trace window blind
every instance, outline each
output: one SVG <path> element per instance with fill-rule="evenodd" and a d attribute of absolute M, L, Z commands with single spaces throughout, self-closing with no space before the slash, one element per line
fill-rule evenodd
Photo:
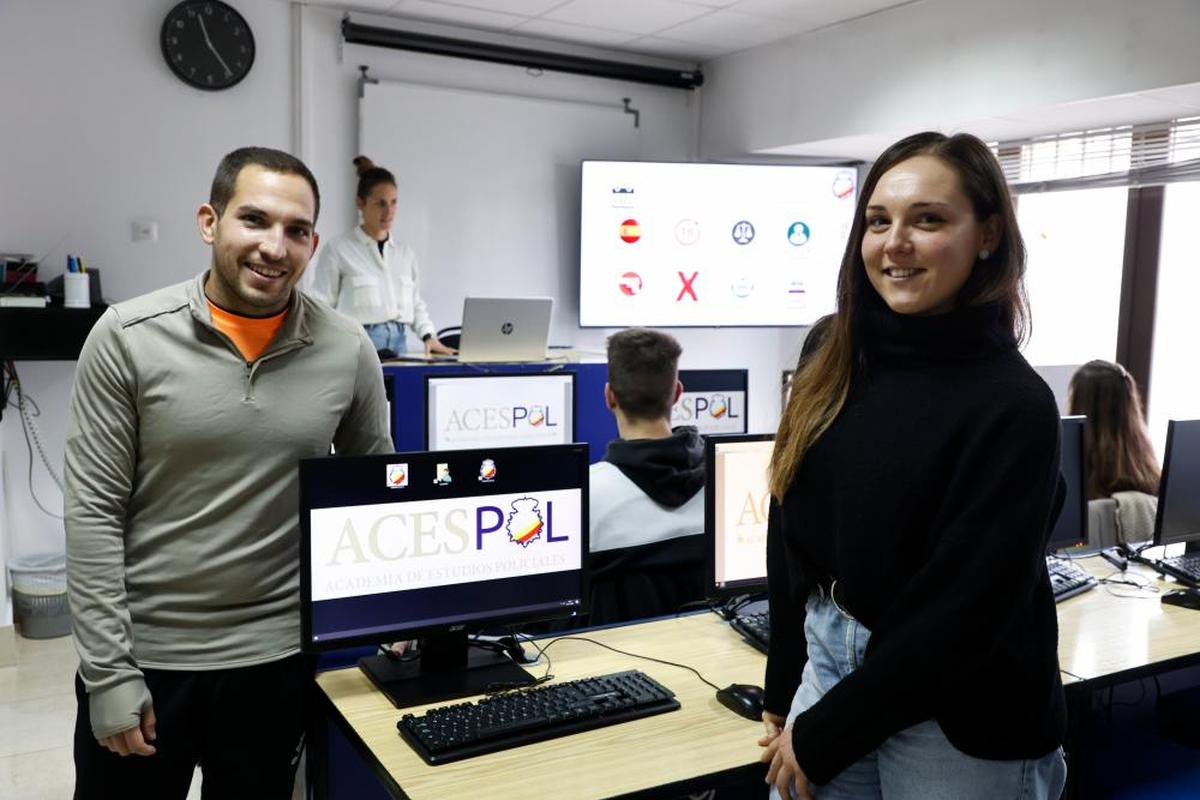
<path fill-rule="evenodd" d="M 1035 137 L 1029 139 L 992 143 L 992 148 L 1013 191 L 1023 193 L 1117 186 L 1145 186 L 1200 179 L 1200 117 L 1189 117 L 1165 122 L 1118 126 Z"/>

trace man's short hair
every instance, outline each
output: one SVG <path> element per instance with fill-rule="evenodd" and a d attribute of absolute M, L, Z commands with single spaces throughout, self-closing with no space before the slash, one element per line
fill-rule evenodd
<path fill-rule="evenodd" d="M 259 147 L 243 147 L 228 153 L 219 163 L 211 186 L 209 203 L 216 211 L 218 216 L 223 215 L 226 207 L 235 192 L 236 181 L 243 168 L 254 165 L 276 173 L 297 175 L 305 179 L 310 186 L 314 196 L 314 225 L 320 209 L 320 197 L 317 181 L 307 166 L 299 159 L 285 152 L 269 148 Z"/>
<path fill-rule="evenodd" d="M 630 417 L 637 419 L 670 418 L 677 378 L 678 360 L 682 350 L 677 340 L 669 334 L 642 328 L 633 328 L 611 335 L 607 342 L 608 382 L 621 410 Z"/>

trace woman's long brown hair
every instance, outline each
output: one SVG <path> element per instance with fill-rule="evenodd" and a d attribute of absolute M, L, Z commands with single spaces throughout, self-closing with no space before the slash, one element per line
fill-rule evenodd
<path fill-rule="evenodd" d="M 837 312 L 828 332 L 817 349 L 804 359 L 793 376 L 790 399 L 780 421 L 770 465 L 770 492 L 781 501 L 809 447 L 828 429 L 845 404 L 856 362 L 860 357 L 859 322 L 866 293 L 875 291 L 867 281 L 861 250 L 865 229 L 865 209 L 881 176 L 897 164 L 922 154 L 937 157 L 958 174 L 963 190 L 972 203 L 975 217 L 981 222 L 997 216 L 1000 222 L 1000 240 L 986 262 L 978 262 L 956 299 L 959 305 L 999 304 L 1003 321 L 1021 342 L 1030 328 L 1024 285 L 1026 250 L 1016 222 L 1014 207 L 998 162 L 984 142 L 969 134 L 946 135 L 932 131 L 909 136 L 891 146 L 874 162 L 860 189 L 856 209 L 838 277 Z"/>
<path fill-rule="evenodd" d="M 1119 491 L 1138 491 L 1157 495 L 1160 479 L 1160 470 L 1144 419 L 1141 397 L 1135 381 L 1123 367 L 1113 362 L 1095 360 L 1083 365 L 1072 376 L 1069 387 L 1070 413 L 1086 415 L 1087 419 L 1086 433 L 1087 489 L 1089 499 L 1105 498 Z"/>

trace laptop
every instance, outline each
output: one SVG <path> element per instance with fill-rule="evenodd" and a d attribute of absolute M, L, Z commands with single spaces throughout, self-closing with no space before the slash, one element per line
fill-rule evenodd
<path fill-rule="evenodd" d="M 546 359 L 553 299 L 546 297 L 507 298 L 491 297 L 467 297 L 464 302 L 458 362 L 540 362 Z"/>

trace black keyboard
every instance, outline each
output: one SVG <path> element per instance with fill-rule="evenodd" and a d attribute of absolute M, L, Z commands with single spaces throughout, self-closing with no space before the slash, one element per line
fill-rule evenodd
<path fill-rule="evenodd" d="M 769 612 L 741 615 L 734 616 L 730 621 L 730 625 L 737 631 L 754 647 L 764 653 L 768 653 L 769 647 Z"/>
<path fill-rule="evenodd" d="M 640 671 L 633 670 L 554 684 L 484 698 L 480 700 L 431 709 L 421 716 L 405 714 L 397 724 L 400 735 L 428 764 L 436 765 L 679 709 L 680 705 L 671 691 Z"/>
<path fill-rule="evenodd" d="M 1097 585 L 1096 580 L 1083 569 L 1069 561 L 1048 557 L 1046 562 L 1054 597 L 1056 603 L 1091 589 Z"/>
<path fill-rule="evenodd" d="M 1181 582 L 1194 587 L 1200 586 L 1200 552 L 1195 553 L 1188 553 L 1162 559 L 1159 564 L 1164 572 L 1174 577 Z"/>

